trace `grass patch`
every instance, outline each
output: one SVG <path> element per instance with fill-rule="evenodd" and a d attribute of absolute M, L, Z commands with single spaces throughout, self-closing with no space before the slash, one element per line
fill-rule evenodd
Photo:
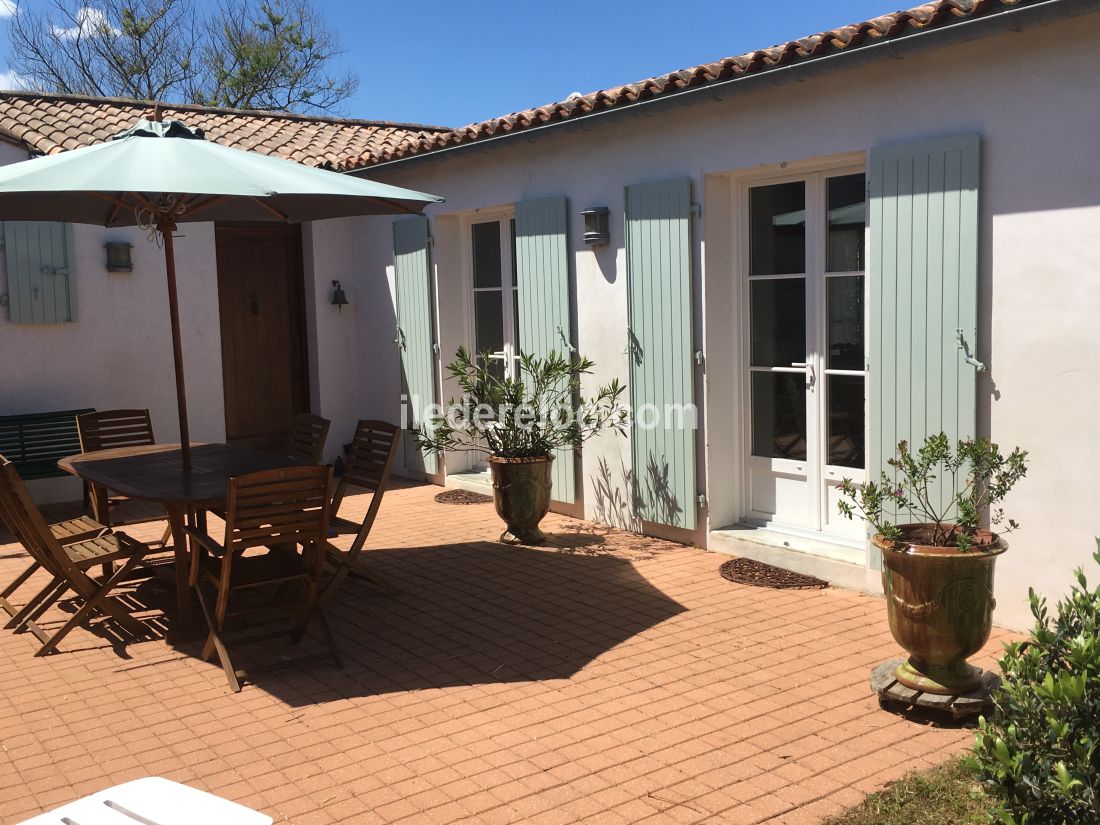
<path fill-rule="evenodd" d="M 860 805 L 827 821 L 824 825 L 945 825 L 986 825 L 989 821 L 990 802 L 978 784 L 974 770 L 960 757 L 930 770 L 911 773 L 880 791 L 869 795 Z"/>

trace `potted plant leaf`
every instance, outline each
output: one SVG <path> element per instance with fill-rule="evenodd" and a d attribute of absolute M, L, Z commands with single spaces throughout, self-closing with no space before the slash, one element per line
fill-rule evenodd
<path fill-rule="evenodd" d="M 514 543 L 539 544 L 546 540 L 538 525 L 549 510 L 552 488 L 551 469 L 554 451 L 563 448 L 575 449 L 598 433 L 610 430 L 624 433 L 628 414 L 620 402 L 624 389 L 617 380 L 598 388 L 593 396 L 582 400 L 580 393 L 581 376 L 592 372 L 593 362 L 573 352 L 568 358 L 554 351 L 542 358 L 524 354 L 518 360 L 518 376 L 510 378 L 500 373 L 486 355 L 475 358 L 463 346 L 446 369 L 461 390 L 461 398 L 450 400 L 443 414 L 435 416 L 418 432 L 421 446 L 436 454 L 449 450 L 485 454 L 491 470 L 496 511 L 508 526 L 502 540 Z"/>
<path fill-rule="evenodd" d="M 845 478 L 840 488 L 846 499 L 837 504 L 848 519 L 860 514 L 876 531 L 871 541 L 883 554 L 883 585 L 892 635 L 911 656 L 897 668 L 896 681 L 914 690 L 945 695 L 965 694 L 977 688 L 983 672 L 965 661 L 987 642 L 992 626 L 994 566 L 997 557 L 1008 549 L 1002 535 L 1018 527 L 1015 521 L 1005 518 L 1000 503 L 1026 472 L 1027 453 L 1017 448 L 1007 455 L 988 439 L 964 440 L 952 445 L 945 433 L 929 436 L 915 454 L 905 440 L 898 443 L 896 455 L 886 463 L 897 473 L 894 479 L 882 472 L 880 479 L 858 485 Z M 1005 525 L 999 533 L 980 527 L 986 513 L 992 526 Z"/>

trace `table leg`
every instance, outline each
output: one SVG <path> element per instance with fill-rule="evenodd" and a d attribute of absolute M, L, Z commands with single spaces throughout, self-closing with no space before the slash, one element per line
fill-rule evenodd
<path fill-rule="evenodd" d="M 203 634 L 201 624 L 194 610 L 194 601 L 189 582 L 189 574 L 191 562 L 191 543 L 183 530 L 188 516 L 188 508 L 184 505 L 166 504 L 165 507 L 172 536 L 177 598 L 177 615 L 172 622 L 172 626 L 167 639 L 172 642 L 183 642 L 201 638 Z"/>
<path fill-rule="evenodd" d="M 88 483 L 93 519 L 106 527 L 110 527 L 109 494 L 108 489 L 96 483 Z M 104 580 L 108 579 L 113 573 L 114 566 L 112 562 L 107 562 L 100 567 Z"/>
<path fill-rule="evenodd" d="M 109 495 L 108 490 L 101 485 L 93 483 L 89 483 L 90 498 L 93 518 L 101 524 L 110 528 Z"/>
<path fill-rule="evenodd" d="M 176 581 L 178 618 L 183 623 L 188 623 L 192 618 L 192 602 L 189 584 L 190 556 L 188 539 L 184 531 L 186 508 L 175 505 L 165 505 L 172 537 Z"/>

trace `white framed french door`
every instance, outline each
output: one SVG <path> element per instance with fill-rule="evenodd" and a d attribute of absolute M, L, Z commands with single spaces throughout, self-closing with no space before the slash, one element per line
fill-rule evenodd
<path fill-rule="evenodd" d="M 515 222 L 512 210 L 495 210 L 470 216 L 467 221 L 465 231 L 470 290 L 471 334 L 468 344 L 471 353 L 481 361 L 487 361 L 492 372 L 499 377 L 518 377 L 519 341 L 519 327 L 518 292 L 515 259 Z M 471 454 L 470 469 L 488 473 L 488 464 L 480 454 Z"/>
<path fill-rule="evenodd" d="M 515 261 L 515 219 L 510 211 L 505 213 L 478 215 L 469 220 L 467 231 L 472 295 L 472 327 L 471 353 L 488 359 L 493 370 L 500 376 L 514 377 L 518 376 L 519 332 L 518 290 Z"/>
<path fill-rule="evenodd" d="M 866 478 L 867 450 L 866 299 L 866 181 L 863 167 L 840 166 L 795 174 L 744 180 L 740 189 L 743 353 L 746 521 L 751 524 L 844 543 L 864 540 L 864 526 L 842 518 L 837 510 L 838 486 L 845 476 L 860 482 Z"/>

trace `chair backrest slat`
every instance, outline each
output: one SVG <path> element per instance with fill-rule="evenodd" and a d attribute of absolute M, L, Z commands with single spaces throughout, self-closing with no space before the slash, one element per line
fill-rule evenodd
<path fill-rule="evenodd" d="M 150 415 L 148 410 L 128 409 L 99 411 L 85 414 L 76 417 L 82 452 L 87 452 L 133 446 L 143 446 L 155 444 Z"/>
<path fill-rule="evenodd" d="M 320 464 L 323 458 L 324 448 L 331 422 L 322 417 L 306 413 L 297 414 L 294 425 L 287 438 L 282 451 L 287 456 L 314 464 Z"/>
<path fill-rule="evenodd" d="M 348 486 L 360 488 L 376 494 L 387 480 L 396 452 L 400 436 L 400 428 L 387 422 L 374 420 L 362 420 L 358 423 L 338 487 L 337 496 L 342 497 Z"/>
<path fill-rule="evenodd" d="M 230 480 L 226 514 L 225 557 L 231 565 L 231 557 L 250 547 L 291 543 L 318 544 L 326 540 L 328 536 L 332 471 L 330 467 L 314 465 L 282 468 L 243 475 Z"/>

